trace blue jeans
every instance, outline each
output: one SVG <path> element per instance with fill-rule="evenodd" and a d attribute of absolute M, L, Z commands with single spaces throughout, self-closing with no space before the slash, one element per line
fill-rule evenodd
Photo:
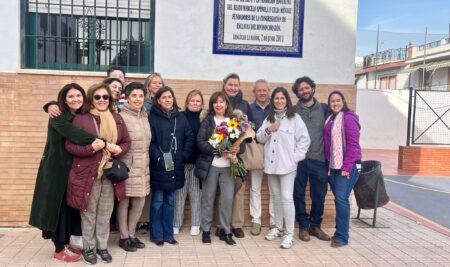
<path fill-rule="evenodd" d="M 294 193 L 293 197 L 294 201 L 296 215 L 295 216 L 301 230 L 302 229 L 308 229 L 310 225 L 320 227 L 324 210 L 324 203 L 328 188 L 328 178 L 327 171 L 328 167 L 327 163 L 316 160 L 309 159 L 305 159 L 298 164 L 294 187 Z M 309 179 L 310 187 L 310 197 L 312 201 L 310 215 L 306 211 L 305 197 L 306 193 L 306 186 Z"/>
<path fill-rule="evenodd" d="M 174 191 L 156 190 L 152 190 L 152 194 L 150 210 L 151 221 L 150 232 L 150 239 L 153 241 L 159 241 L 170 240 L 174 239 L 173 232 L 174 203 Z"/>
<path fill-rule="evenodd" d="M 336 223 L 336 230 L 333 238 L 337 241 L 344 244 L 348 244 L 349 234 L 350 208 L 349 197 L 352 190 L 359 178 L 360 174 L 355 165 L 354 165 L 348 177 L 341 176 L 341 170 L 337 170 L 331 169 L 330 171 L 329 182 L 335 197 L 336 217 L 335 221 Z"/>

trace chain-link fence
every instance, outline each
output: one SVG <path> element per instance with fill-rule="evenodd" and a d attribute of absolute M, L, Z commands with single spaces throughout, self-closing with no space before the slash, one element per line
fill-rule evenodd
<path fill-rule="evenodd" d="M 407 143 L 422 145 L 450 145 L 450 91 L 438 90 L 415 90 L 411 87 L 410 91 L 408 132 Z"/>

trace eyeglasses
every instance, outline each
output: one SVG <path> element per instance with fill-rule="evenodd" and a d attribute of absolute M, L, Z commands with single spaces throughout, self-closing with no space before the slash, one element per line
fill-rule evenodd
<path fill-rule="evenodd" d="M 99 100 L 103 98 L 103 100 L 109 100 L 110 96 L 108 95 L 94 95 L 94 99 L 97 100 Z"/>

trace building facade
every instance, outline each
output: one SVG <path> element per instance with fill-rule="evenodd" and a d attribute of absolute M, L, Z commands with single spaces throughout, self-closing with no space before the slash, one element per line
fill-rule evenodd
<path fill-rule="evenodd" d="M 0 85 L 1 97 L 0 114 L 2 118 L 0 125 L 0 166 L 4 169 L 0 176 L 0 226 L 27 226 L 37 169 L 45 144 L 48 117 L 42 110 L 43 104 L 56 98 L 57 93 L 65 83 L 76 82 L 87 88 L 105 77 L 105 70 L 111 65 L 122 65 L 127 71 L 127 81 L 143 81 L 150 72 L 156 71 L 162 74 L 167 85 L 174 88 L 178 102 L 183 104 L 186 93 L 193 89 L 201 89 L 207 100 L 213 92 L 221 89 L 221 81 L 228 73 L 235 72 L 240 75 L 245 99 L 253 101 L 251 90 L 253 80 L 263 78 L 269 81 L 272 87 L 279 86 L 290 88 L 293 81 L 300 76 L 309 75 L 318 83 L 317 96 L 321 101 L 325 101 L 330 91 L 337 89 L 342 90 L 349 100 L 350 106 L 355 107 L 356 91 L 354 84 L 354 65 L 357 0 L 317 1 L 302 1 L 292 0 L 292 3 L 303 3 L 302 57 L 219 54 L 213 53 L 214 26 L 215 22 L 214 9 L 223 0 L 211 1 L 99 0 L 23 0 L 19 1 L 5 1 L 0 10 L 0 20 L 3 40 L 0 51 Z M 334 202 L 327 200 L 325 224 L 332 226 L 334 210 Z M 268 191 L 266 186 L 263 190 L 263 203 L 268 207 Z M 268 211 L 264 210 L 264 223 L 268 224 Z"/>

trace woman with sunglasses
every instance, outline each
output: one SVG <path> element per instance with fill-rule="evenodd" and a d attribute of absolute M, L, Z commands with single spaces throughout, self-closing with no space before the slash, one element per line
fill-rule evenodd
<path fill-rule="evenodd" d="M 60 91 L 58 95 L 58 105 L 62 113 L 59 117 L 49 118 L 46 144 L 37 175 L 34 194 L 32 204 L 29 224 L 42 230 L 42 237 L 53 241 L 55 247 L 54 258 L 66 262 L 73 262 L 80 259 L 81 250 L 68 244 L 71 236 L 81 236 L 81 221 L 79 212 L 66 205 L 66 190 L 70 167 L 72 162 L 72 155 L 64 149 L 65 140 L 84 145 L 89 145 L 93 151 L 101 150 L 105 145 L 104 140 L 96 139 L 95 135 L 86 132 L 73 126 L 72 121 L 76 114 L 83 114 L 86 110 L 86 97 L 84 89 L 79 85 L 75 83 L 71 83 L 64 86 Z"/>
<path fill-rule="evenodd" d="M 67 195 L 67 205 L 80 210 L 84 252 L 83 257 L 88 264 L 97 264 L 96 252 L 103 262 L 111 262 L 112 258 L 107 249 L 107 243 L 109 236 L 109 222 L 113 208 L 115 194 L 119 201 L 125 198 L 125 182 L 113 183 L 103 175 L 104 169 L 110 167 L 108 163 L 111 157 L 119 158 L 129 151 L 131 142 L 125 123 L 120 115 L 114 112 L 114 105 L 108 85 L 103 83 L 94 85 L 87 91 L 87 97 L 90 108 L 89 113 L 75 116 L 74 125 L 92 134 L 96 134 L 107 141 L 107 146 L 100 151 L 95 151 L 89 146 L 82 146 L 66 141 L 66 148 L 74 157 L 69 176 Z"/>

